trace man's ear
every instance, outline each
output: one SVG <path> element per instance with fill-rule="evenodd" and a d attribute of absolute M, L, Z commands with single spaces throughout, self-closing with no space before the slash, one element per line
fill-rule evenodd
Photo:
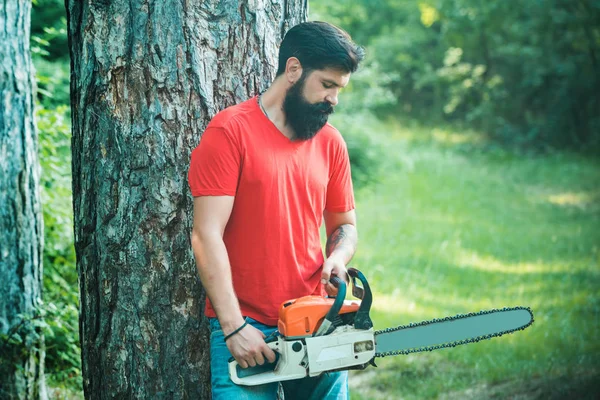
<path fill-rule="evenodd" d="M 293 84 L 299 80 L 302 75 L 302 66 L 299 60 L 295 57 L 289 57 L 286 63 L 285 73 L 288 83 Z"/>

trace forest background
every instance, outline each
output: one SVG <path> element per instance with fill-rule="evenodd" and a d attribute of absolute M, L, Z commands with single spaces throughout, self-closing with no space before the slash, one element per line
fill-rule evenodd
<path fill-rule="evenodd" d="M 348 142 L 357 194 L 361 244 L 353 264 L 367 274 L 375 290 L 375 324 L 379 328 L 480 309 L 517 305 L 531 306 L 537 316 L 534 326 L 519 334 L 463 348 L 383 360 L 380 368 L 352 374 L 353 398 L 477 398 L 521 396 L 529 398 L 597 397 L 599 392 L 600 234 L 600 73 L 600 0 L 483 1 L 473 0 L 347 0 L 327 1 L 311 0 L 309 19 L 333 22 L 346 30 L 367 49 L 367 60 L 342 96 L 333 121 Z M 34 0 L 31 22 L 32 51 L 37 74 L 37 108 L 45 233 L 44 264 L 44 287 L 47 377 L 56 397 L 81 397 L 80 352 L 78 334 L 78 289 L 73 242 L 71 179 L 69 88 L 69 61 L 64 4 L 59 0 Z"/>

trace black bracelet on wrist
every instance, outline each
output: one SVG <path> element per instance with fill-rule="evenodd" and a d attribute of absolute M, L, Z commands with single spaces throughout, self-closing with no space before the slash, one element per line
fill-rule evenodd
<path fill-rule="evenodd" d="M 244 324 L 243 324 L 238 328 L 229 334 L 224 337 L 224 341 L 226 342 L 229 338 L 238 333 L 249 323 L 247 322 L 249 321 L 245 320 Z"/>

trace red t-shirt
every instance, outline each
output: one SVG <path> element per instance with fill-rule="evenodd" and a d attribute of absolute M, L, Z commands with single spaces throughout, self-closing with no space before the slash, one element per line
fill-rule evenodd
<path fill-rule="evenodd" d="M 306 141 L 292 141 L 283 135 L 258 107 L 257 97 L 221 111 L 211 120 L 192 155 L 188 179 L 193 196 L 235 196 L 234 204 L 223 238 L 229 255 L 234 287 L 243 314 L 268 325 L 276 325 L 280 303 L 290 299 L 324 292 L 320 283 L 321 268 L 324 260 L 321 246 L 319 229 L 323 219 L 323 211 L 344 212 L 354 209 L 354 201 L 349 160 L 346 145 L 339 132 L 329 124 L 325 125 L 314 138 Z M 205 313 L 208 317 L 216 317 L 208 298 Z"/>

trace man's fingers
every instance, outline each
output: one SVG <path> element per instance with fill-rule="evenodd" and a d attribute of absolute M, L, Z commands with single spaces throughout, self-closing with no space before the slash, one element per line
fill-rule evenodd
<path fill-rule="evenodd" d="M 254 358 L 254 359 L 258 365 L 263 365 L 265 361 L 262 353 L 257 353 Z"/>
<path fill-rule="evenodd" d="M 328 284 L 325 289 L 328 295 L 331 296 L 337 296 L 338 292 L 338 288 L 331 284 Z"/>
<path fill-rule="evenodd" d="M 255 367 L 257 365 L 263 365 L 267 359 L 271 362 L 276 361 L 276 356 L 274 352 L 265 341 L 266 336 L 264 332 L 248 324 L 246 329 L 242 330 L 239 334 L 235 335 L 228 341 L 227 345 L 230 350 L 231 354 L 233 354 L 241 368 Z"/>
<path fill-rule="evenodd" d="M 268 362 L 272 363 L 273 362 L 276 360 L 276 355 L 274 351 L 269 346 L 265 344 L 262 354 L 267 358 Z"/>
<path fill-rule="evenodd" d="M 329 286 L 330 284 L 330 279 L 334 276 L 347 283 L 349 283 L 349 277 L 346 270 L 345 265 L 341 261 L 334 259 L 327 259 L 323 265 L 321 280 L 321 284 Z M 334 291 L 337 292 L 337 289 Z"/>
<path fill-rule="evenodd" d="M 338 277 L 343 280 L 346 284 L 349 284 L 350 282 L 350 277 L 347 272 L 348 271 L 344 270 L 339 274 L 338 273 Z"/>
<path fill-rule="evenodd" d="M 338 265 L 336 265 L 331 271 L 330 275 L 332 275 L 347 283 L 349 283 L 349 276 L 345 267 Z"/>
<path fill-rule="evenodd" d="M 269 350 L 265 355 L 270 363 L 272 363 L 276 361 L 276 355 L 274 351 L 270 349 Z"/>
<path fill-rule="evenodd" d="M 321 277 L 321 283 L 324 285 L 328 284 L 331 277 L 332 271 L 334 268 L 334 264 L 329 259 L 324 262 Z"/>

